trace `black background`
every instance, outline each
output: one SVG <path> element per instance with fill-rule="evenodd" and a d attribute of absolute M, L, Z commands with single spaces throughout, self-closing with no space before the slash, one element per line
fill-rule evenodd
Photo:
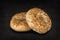
<path fill-rule="evenodd" d="M 60 5 L 59 7 L 60 3 L 59 5 L 60 1 L 58 0 L 32 0 L 28 1 L 30 0 L 25 0 L 17 1 L 13 0 L 15 1 L 0 1 L 0 10 L 1 8 L 0 17 L 0 40 L 60 40 L 60 24 L 59 26 L 60 22 L 60 13 L 59 15 L 60 11 Z M 10 25 L 9 25 L 11 17 L 15 14 L 21 12 L 26 11 L 26 12 L 30 9 L 35 7 L 38 7 L 42 9 L 47 12 L 47 13 L 50 17 L 52 21 L 52 26 L 51 30 L 47 33 L 42 35 L 43 34 L 39 34 L 33 31 L 32 30 L 28 32 L 25 32 L 23 33 L 24 32 L 20 33 L 22 32 L 18 33 L 10 29 Z"/>

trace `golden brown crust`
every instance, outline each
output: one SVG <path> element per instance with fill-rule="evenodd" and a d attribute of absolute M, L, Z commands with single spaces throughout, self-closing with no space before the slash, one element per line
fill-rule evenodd
<path fill-rule="evenodd" d="M 51 20 L 47 14 L 48 13 L 46 13 L 41 9 L 37 8 L 33 8 L 29 10 L 26 15 L 26 20 L 30 28 L 35 31 L 41 34 L 48 32 L 51 28 L 51 23 L 52 25 Z"/>
<path fill-rule="evenodd" d="M 26 18 L 25 20 L 26 14 L 25 13 L 27 12 L 20 12 L 22 13 L 18 13 L 13 16 L 10 22 L 10 27 L 14 30 L 18 32 L 23 32 L 31 30 L 30 29 L 28 26 L 27 22 L 26 24 Z"/>

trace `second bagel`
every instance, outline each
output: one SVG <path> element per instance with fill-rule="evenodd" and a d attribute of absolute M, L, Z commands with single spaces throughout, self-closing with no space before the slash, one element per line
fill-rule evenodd
<path fill-rule="evenodd" d="M 26 22 L 26 12 L 20 12 L 22 13 L 18 13 L 14 15 L 11 19 L 10 24 L 11 29 L 13 29 L 15 31 L 19 32 L 23 32 L 31 30 L 28 26 L 28 24 Z"/>

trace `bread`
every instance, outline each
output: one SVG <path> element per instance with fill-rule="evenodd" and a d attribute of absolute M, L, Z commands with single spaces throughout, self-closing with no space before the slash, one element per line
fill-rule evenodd
<path fill-rule="evenodd" d="M 23 32 L 31 30 L 28 26 L 27 22 L 26 24 L 26 18 L 25 20 L 26 14 L 26 12 L 20 12 L 22 13 L 18 13 L 13 16 L 10 21 L 10 25 L 11 29 L 12 29 L 17 32 Z"/>
<path fill-rule="evenodd" d="M 48 32 L 51 28 L 52 23 L 50 18 L 46 12 L 39 8 L 33 8 L 29 10 L 28 11 L 26 14 L 26 19 L 27 23 L 32 30 L 40 34 L 43 34 Z"/>

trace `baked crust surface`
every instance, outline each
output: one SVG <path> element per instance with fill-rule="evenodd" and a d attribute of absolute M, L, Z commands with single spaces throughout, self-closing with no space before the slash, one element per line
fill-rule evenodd
<path fill-rule="evenodd" d="M 26 14 L 26 20 L 30 28 L 38 33 L 42 34 L 48 32 L 51 28 L 51 23 L 52 25 L 50 17 L 48 16 L 46 12 L 39 8 L 33 8 L 29 10 Z"/>
<path fill-rule="evenodd" d="M 26 24 L 26 12 L 20 12 L 22 13 L 18 13 L 13 16 L 10 22 L 10 26 L 14 31 L 21 32 L 29 31 L 30 29 L 28 26 L 27 22 Z"/>

